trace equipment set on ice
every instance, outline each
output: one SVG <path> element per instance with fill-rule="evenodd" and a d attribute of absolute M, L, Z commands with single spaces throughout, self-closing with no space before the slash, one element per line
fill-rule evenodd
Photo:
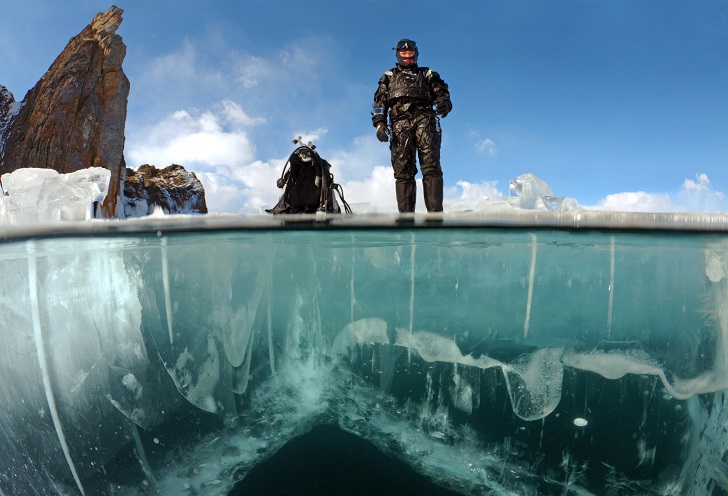
<path fill-rule="evenodd" d="M 277 181 L 277 187 L 282 189 L 279 202 L 271 209 L 265 211 L 274 214 L 291 214 L 324 212 L 325 213 L 341 213 L 341 208 L 335 196 L 338 195 L 346 213 L 352 213 L 351 208 L 344 198 L 342 186 L 334 182 L 334 177 L 330 171 L 331 165 L 318 154 L 316 146 L 309 142 L 295 149 L 284 166 L 281 176 Z M 301 136 L 292 141 L 294 145 L 302 143 Z"/>

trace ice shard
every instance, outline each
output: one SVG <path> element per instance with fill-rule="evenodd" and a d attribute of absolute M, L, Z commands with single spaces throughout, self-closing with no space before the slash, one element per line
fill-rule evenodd
<path fill-rule="evenodd" d="M 511 211 L 449 215 L 381 216 L 188 216 L 6 227 L 0 242 L 0 337 L 0 491 L 5 495 L 98 494 L 231 495 L 244 476 L 294 438 L 329 423 L 367 440 L 442 486 L 462 494 L 585 494 L 704 495 L 725 494 L 728 475 L 728 370 L 728 217 L 722 215 L 618 214 L 591 212 Z"/>

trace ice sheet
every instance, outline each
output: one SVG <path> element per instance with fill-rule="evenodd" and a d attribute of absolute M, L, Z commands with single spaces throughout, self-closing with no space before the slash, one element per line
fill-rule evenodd
<path fill-rule="evenodd" d="M 675 216 L 669 230 L 640 230 L 641 217 L 542 212 L 518 227 L 514 218 L 471 217 L 353 218 L 182 218 L 116 223 L 65 223 L 63 227 L 13 226 L 1 244 L 0 355 L 0 489 L 6 494 L 108 493 L 129 495 L 154 486 L 162 494 L 226 494 L 240 477 L 291 439 L 319 423 L 333 421 L 463 494 L 604 494 L 624 488 L 643 494 L 696 494 L 725 490 L 728 437 L 725 430 L 726 338 L 728 327 L 726 280 L 727 241 L 722 216 L 702 216 L 696 224 Z"/>

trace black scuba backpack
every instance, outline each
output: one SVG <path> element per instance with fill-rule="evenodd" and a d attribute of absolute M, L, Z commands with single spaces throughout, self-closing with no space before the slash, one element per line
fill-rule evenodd
<path fill-rule="evenodd" d="M 334 183 L 334 178 L 330 171 L 331 166 L 327 161 L 321 158 L 315 150 L 315 146 L 310 143 L 298 147 L 290 156 L 283 169 L 281 176 L 277 181 L 277 185 L 282 191 L 279 202 L 272 209 L 266 209 L 267 213 L 278 214 L 314 213 L 318 212 L 341 213 L 341 209 L 335 197 L 334 192 L 338 193 L 346 212 L 351 214 L 351 209 L 343 197 L 343 191 L 340 185 Z M 294 144 L 298 144 L 299 140 L 294 140 Z"/>

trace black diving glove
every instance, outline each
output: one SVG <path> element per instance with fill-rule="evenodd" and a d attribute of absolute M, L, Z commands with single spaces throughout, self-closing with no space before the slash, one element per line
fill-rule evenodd
<path fill-rule="evenodd" d="M 452 105 L 449 101 L 445 100 L 440 101 L 436 102 L 435 109 L 435 113 L 439 116 L 445 118 L 452 109 Z"/>
<path fill-rule="evenodd" d="M 383 123 L 378 123 L 376 129 L 376 135 L 379 141 L 381 142 L 385 142 L 389 141 L 389 132 L 386 125 Z"/>

